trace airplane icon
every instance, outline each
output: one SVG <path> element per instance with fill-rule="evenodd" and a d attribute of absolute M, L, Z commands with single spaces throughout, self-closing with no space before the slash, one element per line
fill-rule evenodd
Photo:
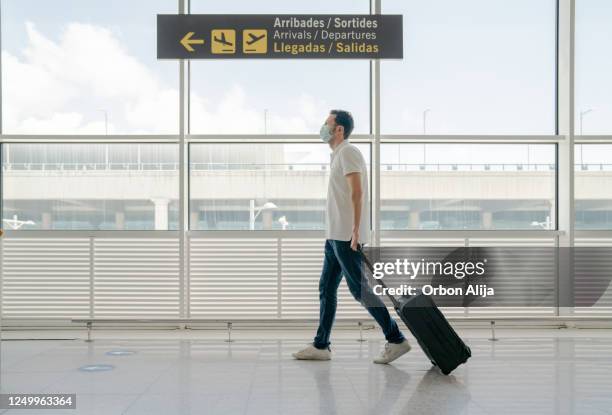
<path fill-rule="evenodd" d="M 243 32 L 243 52 L 246 54 L 267 54 L 267 29 L 244 29 Z"/>
<path fill-rule="evenodd" d="M 234 46 L 232 45 L 234 44 L 226 40 L 226 36 L 224 32 L 221 32 L 221 38 L 215 37 L 214 36 L 214 40 L 220 43 L 228 46 L 230 47 Z"/>
<path fill-rule="evenodd" d="M 252 33 L 249 33 L 249 38 L 250 38 L 247 42 L 248 45 L 251 45 L 259 40 L 264 38 L 266 35 L 265 33 L 260 35 L 261 36 L 257 36 Z"/>
<path fill-rule="evenodd" d="M 213 41 L 211 43 L 211 52 L 214 54 L 231 54 L 235 53 L 236 39 L 236 33 L 234 29 L 216 29 L 212 30 L 211 37 Z"/>

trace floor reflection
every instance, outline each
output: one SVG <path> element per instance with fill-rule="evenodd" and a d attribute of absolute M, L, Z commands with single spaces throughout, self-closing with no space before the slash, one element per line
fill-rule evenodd
<path fill-rule="evenodd" d="M 612 413 L 612 332 L 591 338 L 578 331 L 575 337 L 562 336 L 561 330 L 540 338 L 533 336 L 534 331 L 524 331 L 524 336 L 504 337 L 498 342 L 490 342 L 484 338 L 465 338 L 473 350 L 473 358 L 446 377 L 431 365 L 418 347 L 391 365 L 377 365 L 371 362 L 385 344 L 381 339 L 362 343 L 347 339 L 334 341 L 334 358 L 327 362 L 293 361 L 290 353 L 303 345 L 303 341 L 268 339 L 225 342 L 221 339 L 179 340 L 169 334 L 163 338 L 144 340 L 97 340 L 91 344 L 80 341 L 35 341 L 3 342 L 0 356 L 2 372 L 0 391 L 4 393 L 77 393 L 77 408 L 71 414 L 221 414 L 377 414 L 415 414 L 426 415 L 463 414 L 582 414 L 595 415 Z M 116 369 L 110 371 L 84 372 L 77 369 L 88 365 L 113 365 Z M 132 354 L 108 353 L 118 349 L 136 351 Z M 13 410 L 5 413 L 29 413 Z"/>

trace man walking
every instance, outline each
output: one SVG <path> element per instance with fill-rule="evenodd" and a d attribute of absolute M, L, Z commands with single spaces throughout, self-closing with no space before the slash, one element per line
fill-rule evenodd
<path fill-rule="evenodd" d="M 358 250 L 359 246 L 369 240 L 369 213 L 368 180 L 365 160 L 357 147 L 349 143 L 349 138 L 354 126 L 353 118 L 349 112 L 341 110 L 332 110 L 320 131 L 321 139 L 328 144 L 332 150 L 326 212 L 326 236 L 324 264 L 319 284 L 320 312 L 319 326 L 313 343 L 292 355 L 299 360 L 327 360 L 331 359 L 330 336 L 335 317 L 337 302 L 337 291 L 343 275 L 353 296 L 364 305 L 383 330 L 387 343 L 380 356 L 373 361 L 377 363 L 389 363 L 409 351 L 411 347 L 392 318 L 380 298 L 374 295 L 366 284 L 362 285 L 362 257 Z M 362 288 L 369 290 L 367 307 L 362 300 Z"/>

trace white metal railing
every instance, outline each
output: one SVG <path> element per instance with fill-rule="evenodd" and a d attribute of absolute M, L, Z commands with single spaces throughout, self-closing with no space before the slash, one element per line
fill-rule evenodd
<path fill-rule="evenodd" d="M 65 163 L 3 163 L 3 171 L 93 171 L 112 171 L 119 170 L 142 171 L 177 171 L 179 167 L 177 163 L 88 163 L 84 162 L 78 163 Z"/>
<path fill-rule="evenodd" d="M 151 162 L 103 163 L 90 163 L 84 162 L 74 163 L 54 162 L 36 163 L 21 163 L 9 162 L 3 164 L 3 171 L 114 171 L 118 170 L 141 171 L 176 171 L 180 168 L 177 162 L 167 162 L 155 163 Z M 447 171 L 479 171 L 525 172 L 556 171 L 557 165 L 549 163 L 540 163 L 536 164 L 530 163 L 381 163 L 381 171 L 424 171 L 428 172 Z M 206 163 L 194 162 L 190 164 L 190 171 L 243 170 L 265 170 L 312 171 L 326 171 L 329 167 L 329 163 L 268 163 L 264 164 L 250 163 Z M 575 163 L 575 171 L 612 171 L 612 164 L 606 163 Z"/>
<path fill-rule="evenodd" d="M 9 231 L 1 241 L 2 305 L 3 318 L 12 321 L 29 320 L 95 318 L 155 319 L 184 318 L 220 320 L 244 319 L 313 321 L 318 316 L 318 280 L 322 266 L 324 234 L 320 231 L 263 231 L 253 232 L 231 231 L 190 231 L 187 235 L 184 277 L 180 272 L 179 231 L 33 231 L 27 232 Z M 383 231 L 381 235 L 382 246 L 461 246 L 466 245 L 489 246 L 555 246 L 561 233 L 556 231 Z M 554 307 L 543 309 L 475 309 L 445 310 L 450 317 L 482 317 L 490 316 L 555 317 L 557 313 Z M 370 319 L 342 283 L 339 298 L 338 319 Z M 582 237 L 588 245 L 595 238 L 612 247 L 612 232 L 586 232 Z M 612 317 L 612 309 L 581 310 L 580 316 Z"/>

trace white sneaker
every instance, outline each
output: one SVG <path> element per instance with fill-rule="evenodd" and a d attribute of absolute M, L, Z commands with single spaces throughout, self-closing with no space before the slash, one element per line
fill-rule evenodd
<path fill-rule="evenodd" d="M 400 357 L 404 354 L 411 350 L 411 346 L 407 340 L 405 340 L 401 343 L 391 343 L 387 342 L 384 349 L 379 357 L 374 359 L 373 362 L 379 364 L 387 364 L 395 360 Z"/>
<path fill-rule="evenodd" d="M 315 347 L 311 344 L 303 349 L 291 355 L 296 359 L 301 360 L 331 360 L 331 353 L 329 348 L 321 349 Z"/>

